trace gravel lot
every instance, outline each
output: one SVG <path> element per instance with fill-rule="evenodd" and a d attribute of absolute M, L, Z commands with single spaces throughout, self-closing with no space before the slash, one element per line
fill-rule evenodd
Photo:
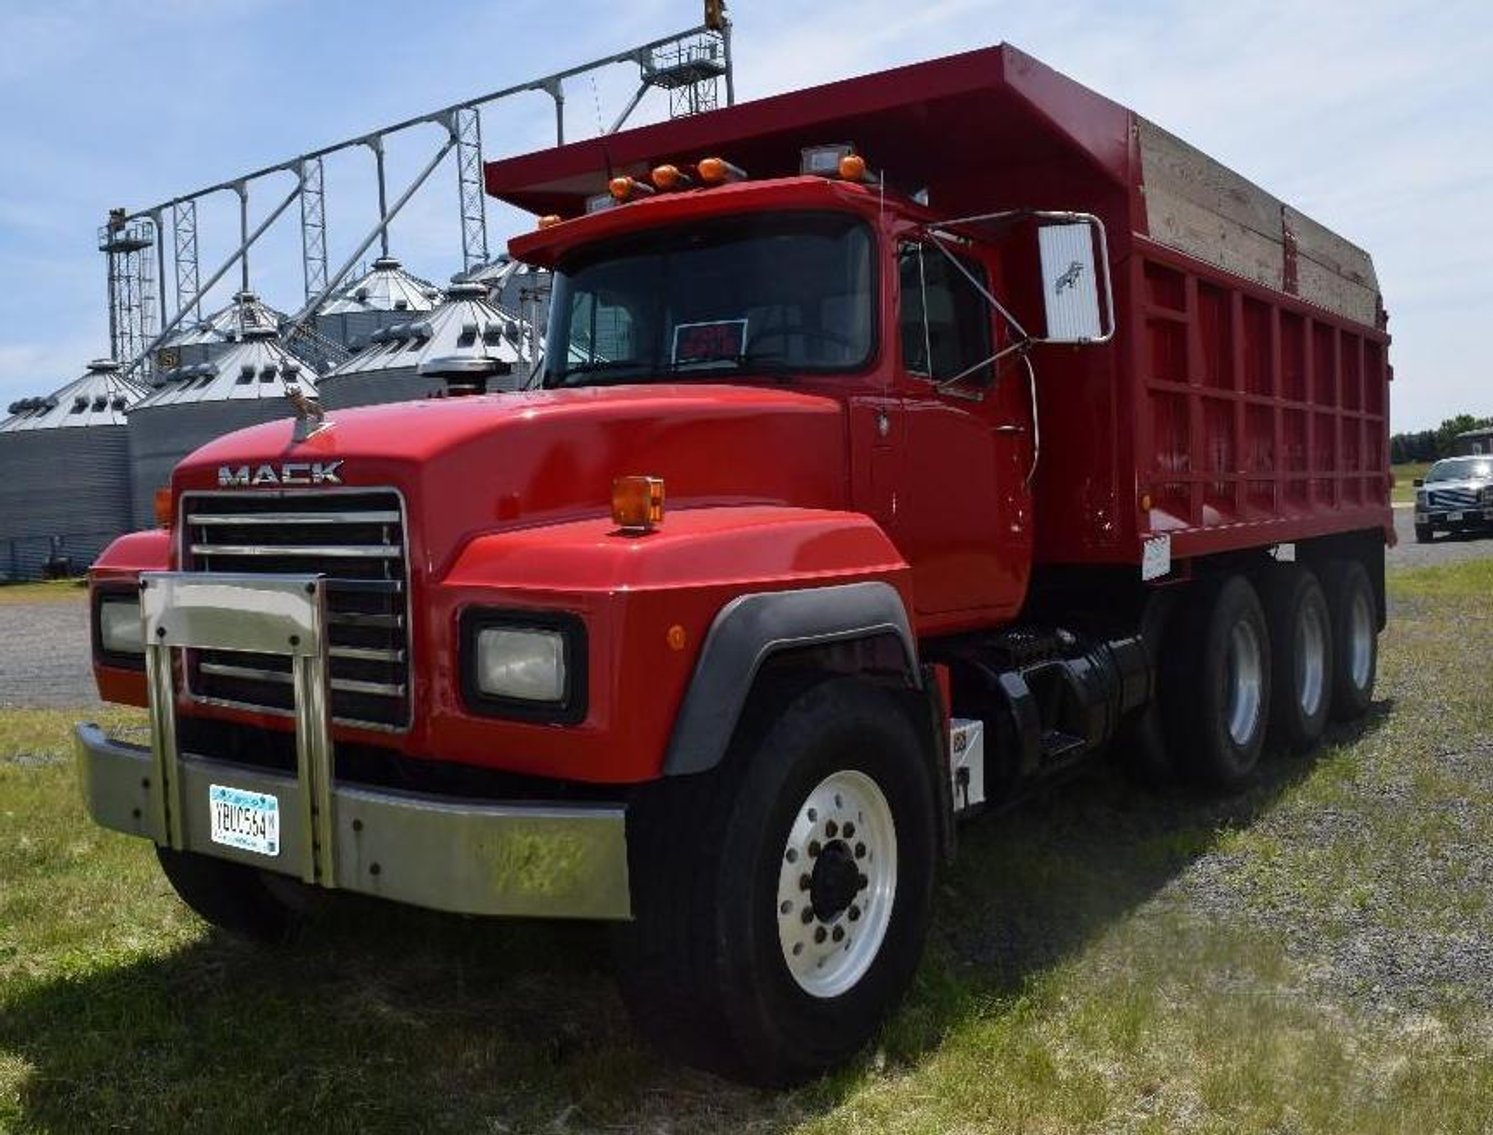
<path fill-rule="evenodd" d="M 0 706 L 43 707 L 100 705 L 88 666 L 89 652 L 86 604 L 79 598 L 0 604 Z M 1493 536 L 1476 539 L 1440 537 L 1432 545 L 1416 545 L 1410 508 L 1394 510 L 1399 544 L 1388 552 L 1387 562 L 1390 568 L 1432 565 L 1493 556 Z"/>
<path fill-rule="evenodd" d="M 87 605 L 81 593 L 76 598 L 0 604 L 0 707 L 88 707 L 102 704 L 96 693 L 90 668 Z"/>

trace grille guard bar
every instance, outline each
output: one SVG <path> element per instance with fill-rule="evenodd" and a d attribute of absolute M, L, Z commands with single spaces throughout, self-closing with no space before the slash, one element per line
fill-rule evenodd
<path fill-rule="evenodd" d="M 291 657 L 300 827 L 304 852 L 300 873 L 303 882 L 335 885 L 334 834 L 332 827 L 332 750 L 327 692 L 327 658 L 324 578 L 317 575 L 144 572 L 140 579 L 153 764 L 152 790 L 164 829 L 162 842 L 179 851 L 184 847 L 172 656 L 174 649 L 213 649 L 284 655 Z"/>

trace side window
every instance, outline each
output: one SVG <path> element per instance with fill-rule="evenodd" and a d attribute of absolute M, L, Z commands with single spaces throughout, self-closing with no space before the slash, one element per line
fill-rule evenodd
<path fill-rule="evenodd" d="M 903 245 L 899 252 L 899 271 L 901 282 L 901 309 L 899 319 L 902 341 L 903 364 L 909 372 L 940 382 L 962 377 L 975 384 L 990 380 L 991 322 L 989 305 L 979 289 L 940 250 L 916 243 Z M 987 282 L 982 265 L 960 257 L 960 263 L 984 286 Z"/>
<path fill-rule="evenodd" d="M 631 360 L 636 357 L 634 322 L 631 311 L 627 307 L 608 303 L 605 293 L 581 292 L 574 297 L 570 314 L 570 363 Z"/>

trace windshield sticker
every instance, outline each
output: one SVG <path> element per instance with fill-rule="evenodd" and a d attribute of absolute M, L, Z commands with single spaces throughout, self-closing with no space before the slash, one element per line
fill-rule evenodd
<path fill-rule="evenodd" d="M 676 368 L 694 365 L 735 362 L 743 355 L 746 341 L 747 319 L 690 323 L 677 325 L 674 330 L 672 362 Z"/>

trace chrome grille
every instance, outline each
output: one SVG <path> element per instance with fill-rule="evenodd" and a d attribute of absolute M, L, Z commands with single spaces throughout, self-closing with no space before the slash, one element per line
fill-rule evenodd
<path fill-rule="evenodd" d="M 1474 489 L 1454 488 L 1448 489 L 1431 490 L 1428 494 L 1428 507 L 1449 509 L 1476 507 L 1479 502 L 1479 492 Z"/>
<path fill-rule="evenodd" d="M 183 501 L 182 561 L 186 571 L 317 573 L 326 576 L 330 701 L 334 719 L 343 723 L 402 728 L 410 721 L 408 562 L 402 504 L 395 491 L 325 490 L 306 493 L 280 492 L 187 495 Z M 195 697 L 287 713 L 293 708 L 289 657 L 204 649 L 188 653 L 188 686 Z"/>

